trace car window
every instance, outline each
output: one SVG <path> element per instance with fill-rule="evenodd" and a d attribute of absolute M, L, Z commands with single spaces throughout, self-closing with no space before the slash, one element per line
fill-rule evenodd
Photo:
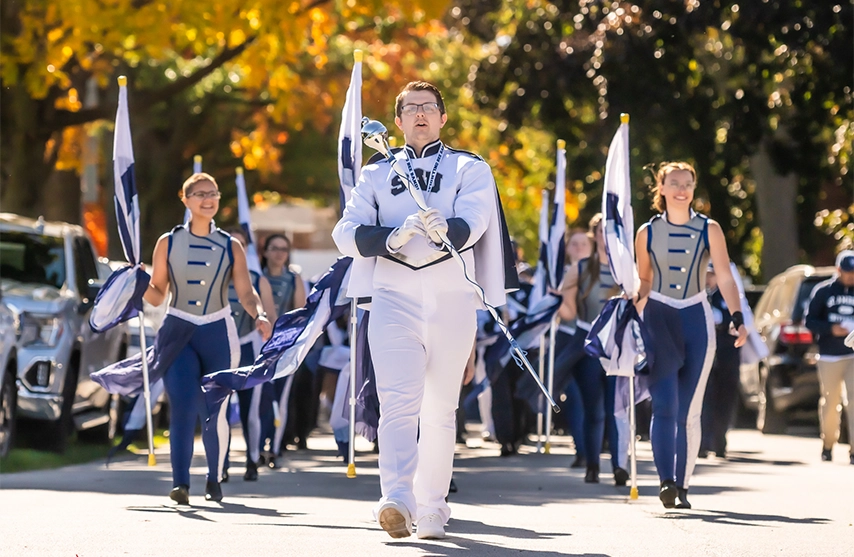
<path fill-rule="evenodd" d="M 31 233 L 21 232 L 2 232 L 0 236 L 0 275 L 5 280 L 17 281 L 23 283 L 45 285 L 62 288 L 66 280 L 66 269 L 63 239 Z"/>
<path fill-rule="evenodd" d="M 831 276 L 812 276 L 806 278 L 801 284 L 798 292 L 797 301 L 792 312 L 792 322 L 799 322 L 803 320 L 807 312 L 812 293 L 818 283 L 827 280 Z"/>
<path fill-rule="evenodd" d="M 98 270 L 94 256 L 89 242 L 84 237 L 76 237 L 73 244 L 74 246 L 75 268 L 78 292 L 84 296 L 88 291 L 89 281 L 99 281 Z"/>
<path fill-rule="evenodd" d="M 763 320 L 769 320 L 779 316 L 779 310 L 781 294 L 784 287 L 783 281 L 779 279 L 775 279 L 769 285 L 766 293 L 762 298 L 760 304 L 760 312 L 756 313 Z"/>

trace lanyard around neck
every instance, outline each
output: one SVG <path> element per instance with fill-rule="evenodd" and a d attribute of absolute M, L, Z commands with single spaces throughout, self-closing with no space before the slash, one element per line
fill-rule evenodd
<path fill-rule="evenodd" d="M 427 181 L 427 188 L 425 194 L 430 194 L 433 189 L 436 176 L 438 172 L 439 165 L 443 157 L 445 149 L 444 144 L 440 144 L 436 160 Z M 414 170 L 408 151 L 404 148 L 404 152 L 406 159 L 407 171 L 410 182 L 416 187 L 420 188 L 420 185 Z"/>

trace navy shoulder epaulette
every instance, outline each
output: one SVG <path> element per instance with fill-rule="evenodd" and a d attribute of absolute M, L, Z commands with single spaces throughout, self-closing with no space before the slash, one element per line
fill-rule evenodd
<path fill-rule="evenodd" d="M 381 162 L 386 161 L 386 157 L 382 153 L 378 152 L 371 156 L 366 164 L 370 165 L 371 164 L 378 164 Z M 396 154 L 400 152 L 403 148 L 391 148 L 392 154 Z"/>

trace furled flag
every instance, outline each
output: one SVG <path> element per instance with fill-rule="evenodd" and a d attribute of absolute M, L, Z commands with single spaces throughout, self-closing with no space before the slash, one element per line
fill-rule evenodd
<path fill-rule="evenodd" d="M 202 172 L 202 155 L 195 155 L 193 163 L 193 172 L 194 174 Z M 189 208 L 185 208 L 185 211 L 183 223 L 186 225 L 189 224 L 191 217 L 191 213 Z"/>
<path fill-rule="evenodd" d="M 566 217 L 565 207 L 566 193 L 566 152 L 564 140 L 559 140 L 557 148 L 556 169 L 555 192 L 553 203 L 554 207 L 548 234 L 548 272 L 549 286 L 555 290 L 560 289 L 564 274 L 565 252 Z"/>
<path fill-rule="evenodd" d="M 628 115 L 622 117 L 622 122 L 610 145 L 606 162 L 602 207 L 604 235 L 610 270 L 616 284 L 622 288 L 627 298 L 614 298 L 608 301 L 593 325 L 586 341 L 586 352 L 600 358 L 607 375 L 634 376 L 644 352 L 640 329 L 640 319 L 630 299 L 639 291 L 640 283 L 634 255 L 634 224 L 631 203 L 631 186 L 629 160 L 629 133 Z"/>
<path fill-rule="evenodd" d="M 271 337 L 263 346 L 260 354 L 252 365 L 234 369 L 221 371 L 204 376 L 201 383 L 205 392 L 207 406 L 211 416 L 217 416 L 222 404 L 226 402 L 232 391 L 252 388 L 256 385 L 293 374 L 304 360 L 309 351 L 328 325 L 349 310 L 349 301 L 346 297 L 346 290 L 341 286 L 346 283 L 352 258 L 342 256 L 320 279 L 310 293 L 305 306 L 291 311 L 279 317 L 274 326 Z"/>
<path fill-rule="evenodd" d="M 98 293 L 89 320 L 90 326 L 94 332 L 103 332 L 137 315 L 142 308 L 142 298 L 148 287 L 150 276 L 141 268 L 139 220 L 139 204 L 134 175 L 134 159 L 129 119 L 126 79 L 120 78 L 119 99 L 115 122 L 113 154 L 114 186 L 114 198 L 119 236 L 128 265 L 113 272 Z"/>
<path fill-rule="evenodd" d="M 238 205 L 238 221 L 247 239 L 247 244 L 245 247 L 248 270 L 256 273 L 260 276 L 262 272 L 259 258 L 257 253 L 255 237 L 251 227 L 250 213 L 243 168 L 239 166 L 236 170 L 237 199 Z"/>
<path fill-rule="evenodd" d="M 338 144 L 338 171 L 340 183 L 340 209 L 342 213 L 360 176 L 362 161 L 361 123 L 362 115 L 361 97 L 362 89 L 362 52 L 357 50 L 354 54 L 354 64 L 342 114 L 342 121 L 339 132 Z"/>

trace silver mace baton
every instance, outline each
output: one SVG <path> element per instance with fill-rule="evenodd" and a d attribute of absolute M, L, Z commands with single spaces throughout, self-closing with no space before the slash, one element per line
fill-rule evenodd
<path fill-rule="evenodd" d="M 443 244 L 460 266 L 466 279 L 473 287 L 492 317 L 496 322 L 510 344 L 513 358 L 519 367 L 526 369 L 534 380 L 550 404 L 554 413 L 559 413 L 560 409 L 532 367 L 525 354 L 500 317 L 496 309 L 491 305 L 487 303 L 484 290 L 469 274 L 466 264 L 457 250 L 451 243 L 445 233 L 440 231 L 439 235 Z M 427 211 L 428 207 L 421 191 L 416 184 L 412 184 L 406 175 L 398 166 L 398 161 L 391 152 L 388 142 L 388 134 L 387 129 L 381 122 L 364 117 L 361 123 L 361 133 L 364 144 L 377 151 L 385 157 L 394 171 L 401 179 L 421 211 Z"/>

